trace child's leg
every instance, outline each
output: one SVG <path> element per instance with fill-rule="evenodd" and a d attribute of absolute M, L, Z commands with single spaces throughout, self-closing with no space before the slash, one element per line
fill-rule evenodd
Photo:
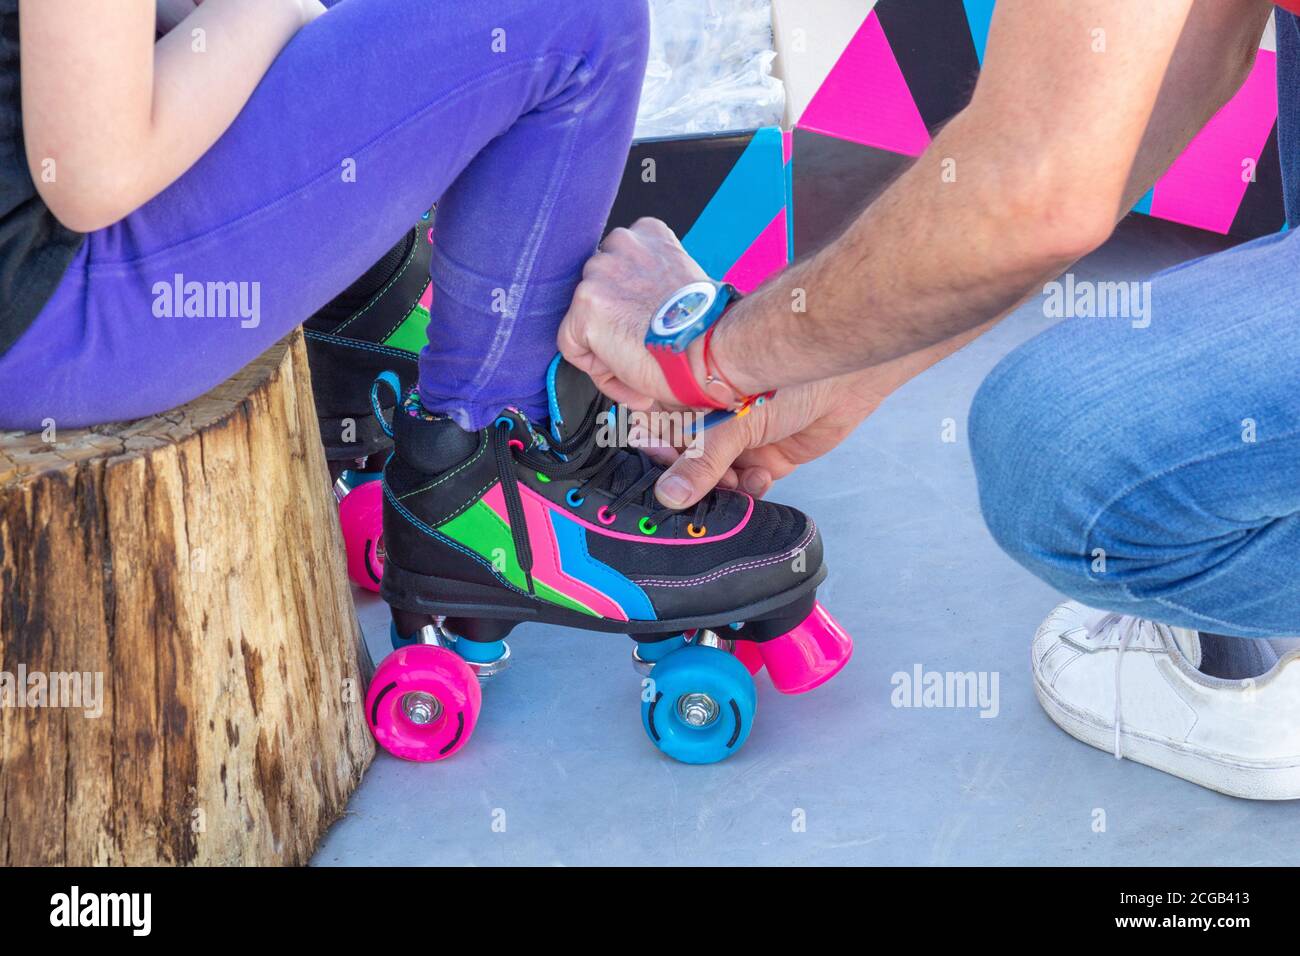
<path fill-rule="evenodd" d="M 644 64 L 647 24 L 644 0 L 550 3 L 540 0 L 344 0 L 291 41 L 232 128 L 180 181 L 124 221 L 91 235 L 53 299 L 26 334 L 0 360 L 0 426 L 35 427 L 48 417 L 65 427 L 146 415 L 189 401 L 232 374 L 362 274 L 440 196 L 433 343 L 422 361 L 426 402 L 477 424 L 507 401 L 536 410 L 556 328 L 584 261 L 596 245 L 625 160 Z"/>

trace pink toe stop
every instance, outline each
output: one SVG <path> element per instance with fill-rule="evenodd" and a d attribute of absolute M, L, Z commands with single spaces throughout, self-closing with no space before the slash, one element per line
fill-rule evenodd
<path fill-rule="evenodd" d="M 824 683 L 840 671 L 851 657 L 853 649 L 852 639 L 824 607 L 817 601 L 811 613 L 796 627 L 781 637 L 758 644 L 758 648 L 773 684 L 779 692 L 789 694 L 804 693 Z"/>
<path fill-rule="evenodd" d="M 746 667 L 751 675 L 756 675 L 762 670 L 764 665 L 763 658 L 756 643 L 746 640 L 736 640 L 734 648 L 734 654 Z"/>

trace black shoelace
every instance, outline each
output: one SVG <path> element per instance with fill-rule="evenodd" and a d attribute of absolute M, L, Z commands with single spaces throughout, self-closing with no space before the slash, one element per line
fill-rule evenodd
<path fill-rule="evenodd" d="M 600 445 L 593 436 L 603 411 L 603 401 L 597 396 L 584 415 L 579 426 L 570 437 L 545 449 L 532 450 L 511 445 L 512 428 L 509 419 L 498 419 L 493 429 L 493 450 L 518 562 L 525 576 L 530 594 L 534 589 L 532 575 L 533 559 L 518 481 L 514 466 L 515 461 L 552 479 L 580 480 L 575 489 L 580 498 L 586 488 L 600 489 L 617 495 L 606 508 L 606 514 L 615 515 L 623 507 L 633 502 L 654 509 L 647 519 L 652 528 L 684 511 L 660 506 L 654 496 L 654 485 L 663 470 L 642 452 L 611 445 Z M 691 520 L 691 527 L 702 529 L 714 497 L 712 492 L 695 505 Z M 631 468 L 624 468 L 629 459 L 637 463 L 637 477 L 629 479 Z M 609 486 L 617 474 L 621 478 L 622 490 Z"/>

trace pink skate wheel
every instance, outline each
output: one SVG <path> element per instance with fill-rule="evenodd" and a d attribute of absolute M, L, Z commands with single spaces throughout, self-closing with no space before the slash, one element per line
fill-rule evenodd
<path fill-rule="evenodd" d="M 366 718 L 377 742 L 395 756 L 412 761 L 431 762 L 450 756 L 466 744 L 473 732 L 481 706 L 481 690 L 476 676 L 466 662 L 450 649 L 428 645 L 412 645 L 396 650 L 382 661 L 369 685 L 365 706 Z"/>
<path fill-rule="evenodd" d="M 852 639 L 820 603 L 816 602 L 812 611 L 799 625 L 781 637 L 758 644 L 758 650 L 777 690 L 787 694 L 804 693 L 824 683 L 841 670 L 851 657 L 853 648 Z"/>
<path fill-rule="evenodd" d="M 349 491 L 339 504 L 339 516 L 344 539 L 349 577 L 359 586 L 375 592 L 379 591 L 384 561 L 382 547 L 382 522 L 383 500 L 382 481 L 374 480 L 361 484 Z"/>
<path fill-rule="evenodd" d="M 734 646 L 734 656 L 743 663 L 752 676 L 756 676 L 764 667 L 764 662 L 758 647 L 753 641 L 743 640 L 736 640 Z"/>

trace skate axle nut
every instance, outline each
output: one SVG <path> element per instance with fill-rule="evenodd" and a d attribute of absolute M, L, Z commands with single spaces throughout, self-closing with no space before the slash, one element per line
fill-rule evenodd
<path fill-rule="evenodd" d="M 678 698 L 677 707 L 678 713 L 684 722 L 693 727 L 700 728 L 706 727 L 716 721 L 720 712 L 719 704 L 706 693 L 688 693 Z"/>
<path fill-rule="evenodd" d="M 424 725 L 431 724 L 442 715 L 443 708 L 440 702 L 430 694 L 418 691 L 405 694 L 402 701 L 402 706 L 408 720 L 417 725 Z"/>

